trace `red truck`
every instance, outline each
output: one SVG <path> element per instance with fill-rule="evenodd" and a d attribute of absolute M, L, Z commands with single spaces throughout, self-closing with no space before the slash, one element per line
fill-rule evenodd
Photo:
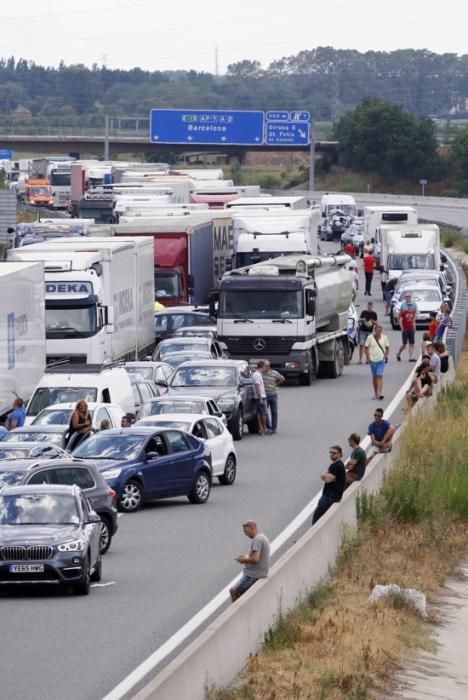
<path fill-rule="evenodd" d="M 155 300 L 167 306 L 189 303 L 196 305 L 207 302 L 215 281 L 213 246 L 213 223 L 211 217 L 203 218 L 199 215 L 195 217 L 187 216 L 153 217 L 151 223 L 118 224 L 107 226 L 92 226 L 89 230 L 90 235 L 109 235 L 133 237 L 138 236 L 153 236 L 155 241 L 154 250 Z"/>

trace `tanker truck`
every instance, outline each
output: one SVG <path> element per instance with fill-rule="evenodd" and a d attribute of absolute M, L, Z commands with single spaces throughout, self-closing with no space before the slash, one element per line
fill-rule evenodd
<path fill-rule="evenodd" d="M 351 259 L 345 254 L 324 256 L 296 255 L 284 256 L 227 272 L 221 280 L 218 295 L 217 331 L 219 339 L 226 345 L 230 357 L 256 363 L 259 358 L 269 358 L 272 367 L 288 377 L 297 377 L 301 385 L 310 385 L 314 377 L 336 378 L 342 374 L 344 364 L 350 363 L 351 351 L 347 334 L 348 312 L 352 299 L 352 287 L 350 277 L 344 266 Z M 216 299 L 213 295 L 211 312 L 213 312 Z"/>

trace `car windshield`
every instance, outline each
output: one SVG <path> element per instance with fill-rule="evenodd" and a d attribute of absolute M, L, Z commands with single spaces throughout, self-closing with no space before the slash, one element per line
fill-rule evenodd
<path fill-rule="evenodd" d="M 32 493 L 34 494 L 8 495 L 0 496 L 0 525 L 28 525 L 35 524 L 39 525 L 58 524 L 79 524 L 80 518 L 74 496 L 70 495 L 43 493 Z"/>
<path fill-rule="evenodd" d="M 187 353 L 180 352 L 172 354 L 165 355 L 163 360 L 173 368 L 177 368 L 178 367 L 185 362 L 192 361 L 196 359 L 211 359 L 212 355 L 208 352 L 195 352 Z"/>
<path fill-rule="evenodd" d="M 60 432 L 59 433 L 49 432 L 45 433 L 29 431 L 20 431 L 18 432 L 11 432 L 6 435 L 2 441 L 3 444 L 7 442 L 50 442 L 54 444 L 60 445 L 64 434 Z"/>
<path fill-rule="evenodd" d="M 129 374 L 136 374 L 140 375 L 144 379 L 148 381 L 153 381 L 153 367 L 131 366 L 124 367 Z"/>
<path fill-rule="evenodd" d="M 72 408 L 65 408 L 61 409 L 58 408 L 54 409 L 45 409 L 35 418 L 32 424 L 35 425 L 69 425 L 72 412 Z"/>
<path fill-rule="evenodd" d="M 89 403 L 97 401 L 97 388 L 93 387 L 40 387 L 35 392 L 31 400 L 28 405 L 27 412 L 27 416 L 36 415 L 50 404 L 67 403 L 75 404 L 80 400 L 84 400 Z"/>
<path fill-rule="evenodd" d="M 101 433 L 90 438 L 84 442 L 74 451 L 73 456 L 77 458 L 104 459 L 108 459 L 120 461 L 136 459 L 140 453 L 145 441 L 145 436 L 128 434 L 117 434 L 108 435 Z"/>
<path fill-rule="evenodd" d="M 229 387 L 236 386 L 236 370 L 232 367 L 219 367 L 201 366 L 199 367 L 180 367 L 175 373 L 170 383 L 171 387 L 185 387 L 200 386 L 223 387 Z"/>
<path fill-rule="evenodd" d="M 159 354 L 161 358 L 165 360 L 166 356 L 176 352 L 189 352 L 192 350 L 203 350 L 209 346 L 202 338 L 201 342 L 188 338 L 180 341 L 175 340 L 168 342 L 166 341 L 162 343 L 159 348 Z"/>
<path fill-rule="evenodd" d="M 416 302 L 435 302 L 440 304 L 441 298 L 436 288 L 431 289 L 413 290 L 411 294 L 412 300 Z M 402 303 L 405 299 L 405 294 L 408 293 L 403 291 L 400 296 L 400 300 Z"/>
<path fill-rule="evenodd" d="M 175 401 L 165 400 L 160 402 L 159 401 L 151 403 L 147 408 L 147 415 L 156 415 L 168 413 L 205 413 L 204 404 L 202 401 Z"/>

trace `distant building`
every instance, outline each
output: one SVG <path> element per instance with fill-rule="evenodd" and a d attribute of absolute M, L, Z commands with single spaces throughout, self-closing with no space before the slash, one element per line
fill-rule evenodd
<path fill-rule="evenodd" d="M 31 119 L 32 117 L 32 112 L 27 108 L 19 104 L 15 110 L 14 109 L 13 116 L 20 118 L 27 119 Z"/>

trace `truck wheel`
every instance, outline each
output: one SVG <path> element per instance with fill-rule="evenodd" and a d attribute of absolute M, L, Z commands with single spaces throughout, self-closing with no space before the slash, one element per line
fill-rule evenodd
<path fill-rule="evenodd" d="M 349 339 L 348 339 L 343 343 L 344 347 L 344 365 L 349 365 L 351 361 L 354 350 L 354 346 L 353 345 Z"/>
<path fill-rule="evenodd" d="M 319 370 L 318 377 L 333 379 L 342 376 L 344 364 L 344 352 L 342 342 L 338 342 L 335 344 L 333 360 L 329 361 L 321 361 L 319 365 Z"/>
<path fill-rule="evenodd" d="M 309 386 L 312 384 L 314 376 L 314 371 L 312 359 L 312 356 L 309 352 L 308 361 L 308 370 L 305 372 L 299 375 L 299 384 L 302 386 Z"/>

